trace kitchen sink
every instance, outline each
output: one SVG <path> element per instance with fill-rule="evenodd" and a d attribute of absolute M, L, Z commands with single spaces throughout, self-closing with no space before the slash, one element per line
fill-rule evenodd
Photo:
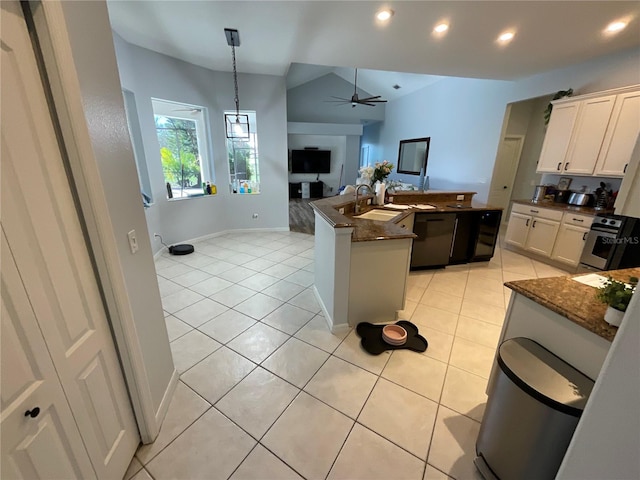
<path fill-rule="evenodd" d="M 356 218 L 372 220 L 383 221 L 388 221 L 394 218 L 399 215 L 399 212 L 388 211 L 381 209 L 373 209 L 355 217 Z"/>

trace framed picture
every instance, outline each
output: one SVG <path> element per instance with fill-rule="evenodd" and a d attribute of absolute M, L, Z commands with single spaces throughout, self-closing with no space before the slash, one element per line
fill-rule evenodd
<path fill-rule="evenodd" d="M 558 190 L 564 191 L 568 189 L 572 181 L 572 179 L 568 177 L 560 177 L 559 181 L 557 186 Z"/>

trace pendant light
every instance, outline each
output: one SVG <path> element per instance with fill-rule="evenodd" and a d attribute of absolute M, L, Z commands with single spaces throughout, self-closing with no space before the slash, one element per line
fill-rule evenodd
<path fill-rule="evenodd" d="M 250 140 L 249 120 L 248 115 L 239 113 L 239 99 L 235 47 L 240 45 L 239 32 L 235 29 L 225 28 L 224 30 L 228 45 L 231 46 L 232 52 L 234 87 L 234 98 L 236 114 L 225 114 L 225 119 L 226 137 L 230 139 L 235 139 Z"/>

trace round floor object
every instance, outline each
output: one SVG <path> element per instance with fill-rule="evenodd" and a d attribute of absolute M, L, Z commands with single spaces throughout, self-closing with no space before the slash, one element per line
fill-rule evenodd
<path fill-rule="evenodd" d="M 175 245 L 168 247 L 170 253 L 174 255 L 186 255 L 194 252 L 194 246 L 189 244 L 177 244 L 179 245 Z"/>
<path fill-rule="evenodd" d="M 395 345 L 397 346 L 402 345 L 406 343 L 407 337 L 407 332 L 404 328 L 399 325 L 388 325 L 384 326 L 382 332 L 382 336 L 383 340 L 391 345 Z"/>

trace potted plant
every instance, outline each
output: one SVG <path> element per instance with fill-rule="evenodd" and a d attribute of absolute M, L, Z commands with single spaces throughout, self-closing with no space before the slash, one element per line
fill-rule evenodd
<path fill-rule="evenodd" d="M 604 318 L 610 325 L 619 326 L 633 294 L 639 279 L 635 277 L 629 277 L 629 283 L 618 281 L 609 277 L 602 287 L 598 288 L 597 297 L 600 301 L 608 305 Z"/>

